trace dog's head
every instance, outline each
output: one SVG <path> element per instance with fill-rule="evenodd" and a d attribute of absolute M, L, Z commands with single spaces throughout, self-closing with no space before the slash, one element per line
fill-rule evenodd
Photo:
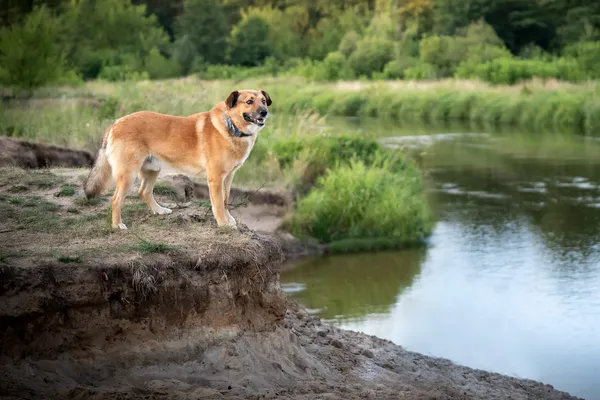
<path fill-rule="evenodd" d="M 229 95 L 225 101 L 229 116 L 238 128 L 242 129 L 251 127 L 260 128 L 264 126 L 269 115 L 268 108 L 272 103 L 270 96 L 265 91 L 245 90 L 235 90 Z"/>

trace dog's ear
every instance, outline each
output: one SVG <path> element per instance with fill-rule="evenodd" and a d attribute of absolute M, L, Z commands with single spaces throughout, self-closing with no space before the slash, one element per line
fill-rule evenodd
<path fill-rule="evenodd" d="M 261 92 L 263 95 L 265 97 L 267 106 L 270 106 L 272 103 L 272 101 L 270 97 L 266 92 L 261 90 Z"/>
<path fill-rule="evenodd" d="M 228 108 L 234 108 L 237 103 L 239 95 L 239 92 L 236 90 L 230 93 L 225 102 Z"/>

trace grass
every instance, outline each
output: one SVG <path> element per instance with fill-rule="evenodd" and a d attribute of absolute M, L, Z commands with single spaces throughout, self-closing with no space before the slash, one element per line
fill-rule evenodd
<path fill-rule="evenodd" d="M 162 195 L 173 199 L 177 198 L 178 194 L 175 188 L 174 188 L 170 185 L 168 183 L 162 182 L 156 182 L 153 193 L 157 195 Z"/>
<path fill-rule="evenodd" d="M 140 243 L 136 247 L 138 251 L 143 254 L 158 253 L 167 253 L 173 250 L 173 246 L 168 245 L 163 243 L 149 241 L 141 239 Z"/>
<path fill-rule="evenodd" d="M 82 261 L 81 257 L 79 256 L 59 256 L 58 259 L 59 262 L 66 263 L 81 263 Z"/>
<path fill-rule="evenodd" d="M 362 161 L 353 161 L 348 164 L 332 169 L 324 177 L 319 178 L 317 187 L 306 196 L 298 200 L 297 209 L 291 221 L 292 232 L 301 237 L 306 236 L 314 237 L 325 243 L 339 242 L 335 248 L 341 248 L 349 240 L 356 241 L 369 238 L 368 244 L 374 249 L 377 244 L 388 248 L 393 241 L 398 246 L 416 245 L 423 242 L 431 232 L 433 223 L 431 211 L 423 195 L 423 189 L 419 171 L 413 166 L 406 166 L 403 170 L 395 171 L 385 162 L 375 164 L 369 167 Z M 380 238 L 388 238 L 385 242 Z"/>
<path fill-rule="evenodd" d="M 74 196 L 76 192 L 75 188 L 71 185 L 66 184 L 61 187 L 60 191 L 56 193 L 57 198 L 58 197 L 67 197 Z"/>
<path fill-rule="evenodd" d="M 37 172 L 0 167 L 0 223 L 2 234 L 2 244 L 0 248 L 0 261 L 33 266 L 43 263 L 61 263 L 92 267 L 118 265 L 126 266 L 130 263 L 149 265 L 174 262 L 195 266 L 200 258 L 210 260 L 212 266 L 231 261 L 239 264 L 249 262 L 266 263 L 276 255 L 274 239 L 265 238 L 257 239 L 245 230 L 218 231 L 215 219 L 209 211 L 201 222 L 189 217 L 198 213 L 198 208 L 190 207 L 179 209 L 172 215 L 164 216 L 150 215 L 145 204 L 138 199 L 125 201 L 123 216 L 130 229 L 123 231 L 111 229 L 109 218 L 111 213 L 110 204 L 106 195 L 99 200 L 100 207 L 91 207 L 72 196 L 55 196 L 56 188 L 31 188 L 26 194 L 10 192 L 10 188 L 23 182 Z M 82 191 L 82 184 L 71 169 L 54 169 L 45 172 L 78 191 Z M 166 198 L 157 194 L 157 201 L 164 202 Z M 172 224 L 168 222 L 178 219 L 178 224 Z"/>

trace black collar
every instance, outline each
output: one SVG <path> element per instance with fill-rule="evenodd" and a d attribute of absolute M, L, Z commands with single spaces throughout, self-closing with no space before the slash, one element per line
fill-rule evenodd
<path fill-rule="evenodd" d="M 228 130 L 233 136 L 238 137 L 248 137 L 252 136 L 252 134 L 248 134 L 243 132 L 236 127 L 233 123 L 230 117 L 226 114 L 226 121 L 228 129 Z"/>

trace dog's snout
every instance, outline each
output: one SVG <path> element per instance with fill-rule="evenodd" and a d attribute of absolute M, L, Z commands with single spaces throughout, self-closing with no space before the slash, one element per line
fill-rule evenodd
<path fill-rule="evenodd" d="M 265 109 L 263 108 L 259 110 L 259 113 L 261 117 L 266 117 L 268 113 L 269 112 Z"/>

